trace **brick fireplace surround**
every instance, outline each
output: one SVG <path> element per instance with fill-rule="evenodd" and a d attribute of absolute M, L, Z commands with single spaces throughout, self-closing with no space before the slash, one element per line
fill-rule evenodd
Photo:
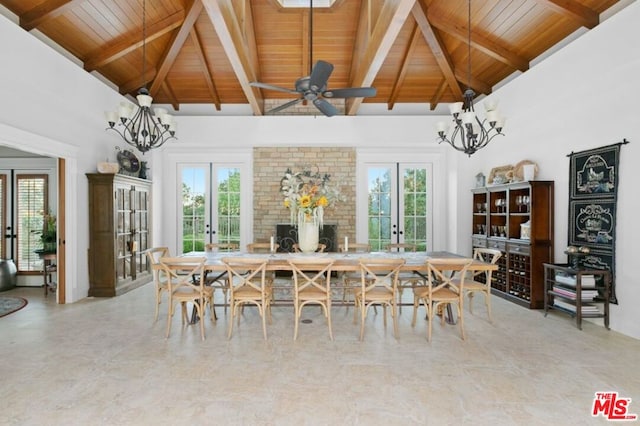
<path fill-rule="evenodd" d="M 294 170 L 301 170 L 303 165 L 317 166 L 321 174 L 327 173 L 331 175 L 331 182 L 339 187 L 345 201 L 338 204 L 336 209 L 329 209 L 325 211 L 325 222 L 337 224 L 337 236 L 339 241 L 348 235 L 351 241 L 355 241 L 355 210 L 356 154 L 354 148 L 332 147 L 260 147 L 253 150 L 254 185 L 254 220 L 253 224 L 254 240 L 268 242 L 271 235 L 275 235 L 277 223 L 289 223 L 289 211 L 283 206 L 283 198 L 280 192 L 280 182 L 287 168 Z"/>

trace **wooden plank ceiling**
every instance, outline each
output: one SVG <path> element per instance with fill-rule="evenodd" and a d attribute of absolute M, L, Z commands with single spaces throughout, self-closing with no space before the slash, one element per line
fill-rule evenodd
<path fill-rule="evenodd" d="M 599 14 L 618 2 L 614 0 L 473 0 L 471 17 L 471 76 L 468 71 L 468 0 L 336 0 L 330 8 L 314 8 L 312 41 L 310 46 L 308 8 L 284 8 L 275 0 L 146 0 L 146 56 L 143 60 L 142 0 L 0 0 L 1 4 L 18 17 L 20 26 L 29 31 L 37 29 L 83 62 L 86 72 L 98 72 L 116 85 L 122 94 L 135 94 L 142 85 L 147 85 L 156 103 L 171 104 L 176 111 L 184 104 L 210 104 L 212 109 L 220 110 L 229 104 L 249 104 L 254 115 L 265 114 L 265 99 L 292 100 L 296 95 L 251 87 L 248 83 L 257 81 L 293 89 L 295 80 L 310 73 L 310 49 L 314 60 L 322 59 L 334 65 L 328 88 L 372 86 L 378 90 L 376 98 L 348 99 L 344 107 L 346 115 L 356 115 L 362 102 L 384 104 L 391 110 L 400 103 L 427 103 L 432 110 L 439 104 L 461 100 L 463 91 L 469 86 L 480 94 L 489 94 L 494 86 L 517 71 L 527 72 L 531 61 L 580 28 L 593 29 L 599 22 Z"/>

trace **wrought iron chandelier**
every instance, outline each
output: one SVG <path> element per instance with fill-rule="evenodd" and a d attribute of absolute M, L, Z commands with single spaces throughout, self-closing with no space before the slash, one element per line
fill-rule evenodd
<path fill-rule="evenodd" d="M 143 51 L 142 85 L 136 97 L 138 105 L 127 102 L 121 102 L 118 111 L 110 111 L 105 113 L 109 126 L 106 130 L 114 130 L 123 138 L 126 143 L 138 149 L 143 154 L 151 149 L 161 147 L 167 140 L 175 139 L 176 124 L 173 117 L 163 108 L 151 108 L 152 99 L 146 86 L 145 76 L 146 60 L 146 0 L 143 0 Z M 116 123 L 123 127 L 122 131 L 115 127 Z"/>
<path fill-rule="evenodd" d="M 497 135 L 503 135 L 502 130 L 504 123 L 504 119 L 497 110 L 497 101 L 485 101 L 486 118 L 482 120 L 477 116 L 474 109 L 473 100 L 476 94 L 470 87 L 471 77 L 471 0 L 468 0 L 468 81 L 467 88 L 463 94 L 464 101 L 454 103 L 449 106 L 450 112 L 453 117 L 454 128 L 450 138 L 445 137 L 450 127 L 444 122 L 438 122 L 436 126 L 437 133 L 440 139 L 439 143 L 444 142 L 448 143 L 455 149 L 463 152 L 470 156 L 480 149 L 484 147 Z M 490 128 L 484 127 L 487 122 Z"/>

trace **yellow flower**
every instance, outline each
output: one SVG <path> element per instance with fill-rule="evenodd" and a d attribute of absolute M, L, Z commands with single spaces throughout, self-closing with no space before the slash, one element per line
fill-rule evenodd
<path fill-rule="evenodd" d="M 284 202 L 284 206 L 287 208 L 291 207 L 290 206 L 290 201 L 289 199 L 285 199 Z"/>
<path fill-rule="evenodd" d="M 319 206 L 325 207 L 328 206 L 328 199 L 324 196 L 322 196 L 317 200 L 316 205 Z"/>
<path fill-rule="evenodd" d="M 304 208 L 310 207 L 311 203 L 311 196 L 307 195 L 302 195 L 304 196 L 300 197 L 300 205 L 303 209 Z"/>

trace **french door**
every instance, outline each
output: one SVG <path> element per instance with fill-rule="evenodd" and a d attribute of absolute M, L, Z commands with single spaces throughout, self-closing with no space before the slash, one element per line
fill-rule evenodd
<path fill-rule="evenodd" d="M 206 243 L 235 243 L 240 245 L 241 239 L 241 215 L 243 211 L 241 204 L 241 182 L 242 166 L 230 164 L 198 163 L 178 163 L 178 207 L 178 234 L 177 238 L 179 250 L 183 253 L 194 251 L 203 251 Z"/>
<path fill-rule="evenodd" d="M 414 243 L 419 251 L 429 251 L 433 249 L 432 233 L 433 221 L 433 166 L 429 163 L 408 163 L 364 162 L 359 173 L 358 204 L 358 237 L 360 241 L 366 239 L 374 251 L 382 251 L 389 243 Z"/>
<path fill-rule="evenodd" d="M 17 172 L 13 170 L 0 170 L 0 225 L 4 231 L 2 242 L 0 246 L 0 257 L 13 259 L 20 273 L 40 273 L 42 266 L 42 261 L 35 251 L 43 248 L 42 235 L 44 214 L 50 212 L 48 195 L 49 187 L 49 175 L 40 171 L 33 173 Z"/>

